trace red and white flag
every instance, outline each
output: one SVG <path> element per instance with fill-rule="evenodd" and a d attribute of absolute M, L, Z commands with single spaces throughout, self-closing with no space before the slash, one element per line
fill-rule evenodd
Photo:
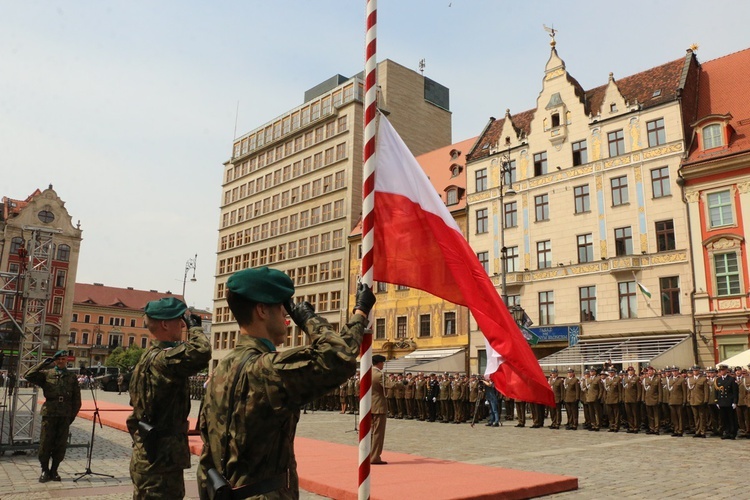
<path fill-rule="evenodd" d="M 508 397 L 528 402 L 536 402 L 554 406 L 554 397 L 547 380 L 530 348 L 460 229 L 411 152 L 385 117 L 380 115 L 376 146 L 375 168 L 374 235 L 374 263 L 373 276 L 375 280 L 403 285 L 423 290 L 449 301 L 469 308 L 485 338 L 487 349 L 488 374 L 494 382 L 496 388 Z"/>

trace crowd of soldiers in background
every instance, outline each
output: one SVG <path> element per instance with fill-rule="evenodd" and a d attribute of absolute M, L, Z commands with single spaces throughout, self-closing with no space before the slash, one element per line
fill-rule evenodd
<path fill-rule="evenodd" d="M 189 396 L 191 400 L 200 400 L 202 401 L 205 394 L 206 383 L 208 379 L 208 375 L 204 374 L 200 374 L 189 377 L 188 382 L 189 392 Z"/>
<path fill-rule="evenodd" d="M 715 368 L 693 366 L 689 371 L 675 366 L 657 370 L 650 366 L 637 372 L 633 366 L 620 371 L 605 363 L 604 368 L 590 367 L 579 378 L 571 367 L 563 377 L 556 368 L 550 371 L 548 380 L 556 402 L 554 407 L 510 399 L 495 390 L 493 384 L 481 376 L 455 373 L 433 374 L 420 373 L 388 374 L 384 381 L 389 418 L 448 423 L 480 422 L 489 416 L 490 402 L 496 395 L 502 420 L 517 420 L 517 427 L 526 427 L 527 415 L 531 418 L 530 428 L 543 428 L 549 417 L 549 429 L 561 429 L 566 414 L 565 430 L 578 430 L 580 414 L 584 418 L 579 427 L 585 430 L 636 433 L 643 431 L 648 434 L 668 433 L 677 438 L 691 433 L 694 437 L 720 436 L 724 439 L 750 438 L 750 378 L 747 368 L 737 367 L 733 370 L 726 369 L 728 379 L 735 387 L 732 392 L 725 386 Z M 359 373 L 339 387 L 312 403 L 306 410 L 324 410 L 353 414 L 359 411 Z M 728 409 L 726 418 L 721 417 L 722 407 Z M 497 422 L 484 425 L 498 427 Z"/>

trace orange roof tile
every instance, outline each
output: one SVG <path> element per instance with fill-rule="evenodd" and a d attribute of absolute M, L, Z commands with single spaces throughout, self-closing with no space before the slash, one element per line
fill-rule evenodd
<path fill-rule="evenodd" d="M 416 157 L 417 161 L 425 172 L 444 203 L 447 201 L 447 189 L 456 186 L 459 190 L 458 203 L 447 207 L 451 212 L 465 209 L 466 205 L 466 155 L 477 139 L 476 137 L 445 146 Z M 349 236 L 357 236 L 362 234 L 361 217 Z M 453 177 L 452 170 L 453 165 L 458 165 L 461 169 L 460 175 Z M 451 154 L 453 150 L 457 151 L 454 158 Z"/>
<path fill-rule="evenodd" d="M 175 297 L 179 299 L 184 300 L 182 296 L 177 294 L 138 290 L 127 288 L 122 288 L 112 287 L 96 284 L 75 283 L 74 304 L 87 304 L 106 307 L 121 307 L 129 309 L 139 310 L 143 309 L 148 302 L 153 300 L 157 300 L 164 297 Z"/>
<path fill-rule="evenodd" d="M 680 90 L 680 86 L 686 61 L 685 57 L 615 81 L 626 102 L 632 103 L 639 102 L 644 109 L 676 99 Z M 503 127 L 505 118 L 497 120 L 492 120 L 469 155 L 469 161 L 474 161 L 489 156 L 490 148 L 498 143 L 499 135 Z M 595 115 L 600 112 L 607 86 L 606 84 L 585 92 L 575 78 L 568 74 L 567 79 L 575 89 L 576 94 L 583 102 L 587 114 Z M 525 134 L 530 133 L 530 127 L 536 108 L 511 115 L 514 126 Z M 658 89 L 658 95 L 654 95 Z"/>
<path fill-rule="evenodd" d="M 698 109 L 696 123 L 711 115 L 732 115 L 729 124 L 732 129 L 727 146 L 720 149 L 711 149 L 708 153 L 698 149 L 697 140 L 693 140 L 686 164 L 696 163 L 706 160 L 711 160 L 750 151 L 750 100 L 748 96 L 750 92 L 750 48 L 703 63 L 701 67 L 698 90 Z"/>

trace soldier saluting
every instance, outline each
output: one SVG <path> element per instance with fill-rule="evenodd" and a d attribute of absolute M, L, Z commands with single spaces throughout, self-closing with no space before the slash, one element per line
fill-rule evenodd
<path fill-rule="evenodd" d="M 42 425 L 39 450 L 39 456 L 42 472 L 38 482 L 44 483 L 50 480 L 61 481 L 57 468 L 65 456 L 70 425 L 74 420 L 81 406 L 81 396 L 77 378 L 74 374 L 66 369 L 67 361 L 66 351 L 61 350 L 56 352 L 54 356 L 46 359 L 25 373 L 24 378 L 29 382 L 40 387 L 45 397 L 45 402 L 42 408 Z M 51 469 L 49 463 L 52 458 Z"/>

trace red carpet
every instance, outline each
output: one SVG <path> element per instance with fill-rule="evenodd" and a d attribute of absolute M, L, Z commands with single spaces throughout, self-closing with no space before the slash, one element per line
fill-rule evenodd
<path fill-rule="evenodd" d="M 432 500 L 465 499 L 515 499 L 528 498 L 578 489 L 578 478 L 448 461 L 386 451 L 382 454 L 388 465 L 371 467 L 371 498 L 375 500 L 398 499 L 421 499 L 428 498 Z M 357 499 L 357 481 L 358 451 L 357 447 L 297 437 L 294 442 L 301 488 L 314 493 L 339 500 Z M 100 416 L 103 425 L 126 431 L 125 421 L 131 410 L 127 406 L 104 402 L 99 402 Z M 79 416 L 91 420 L 93 412 L 93 403 L 85 399 Z M 200 436 L 190 436 L 190 446 L 192 454 L 199 454 L 202 447 Z M 196 422 L 191 421 L 191 429 Z"/>

